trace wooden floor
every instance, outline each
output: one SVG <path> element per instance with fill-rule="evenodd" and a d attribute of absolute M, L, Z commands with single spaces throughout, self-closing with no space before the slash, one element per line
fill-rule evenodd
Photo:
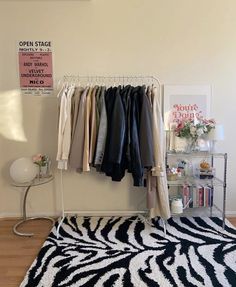
<path fill-rule="evenodd" d="M 233 218 L 228 218 L 228 219 L 236 228 L 236 218 L 234 217 L 235 218 L 231 217 Z"/>
<path fill-rule="evenodd" d="M 52 227 L 52 223 L 47 220 L 37 220 L 28 222 L 18 228 L 19 231 L 26 232 L 32 232 L 36 234 L 32 237 L 23 237 L 17 236 L 13 234 L 12 228 L 17 221 L 15 220 L 0 220 L 0 287 L 18 287 L 22 281 L 26 272 L 30 266 L 37 255 L 40 249 L 48 235 Z"/>
<path fill-rule="evenodd" d="M 26 272 L 37 255 L 41 247 L 48 235 L 51 229 L 51 222 L 43 220 L 38 220 L 25 223 L 23 227 L 19 228 L 19 231 L 26 232 L 34 232 L 36 236 L 30 237 L 20 237 L 13 234 L 12 228 L 17 221 L 15 220 L 0 220 L 0 287 L 18 287 L 22 281 Z M 236 218 L 229 218 L 229 221 L 236 227 Z"/>

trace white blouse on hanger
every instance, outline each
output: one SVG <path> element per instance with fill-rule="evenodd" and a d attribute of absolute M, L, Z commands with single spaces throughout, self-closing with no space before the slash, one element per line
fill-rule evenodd
<path fill-rule="evenodd" d="M 68 167 L 68 160 L 70 148 L 71 140 L 71 99 L 73 95 L 75 90 L 75 86 L 74 85 L 70 85 L 62 90 L 61 92 L 57 95 L 61 97 L 60 106 L 59 122 L 58 133 L 58 148 L 57 157 L 58 165 L 58 169 L 67 169 Z"/>

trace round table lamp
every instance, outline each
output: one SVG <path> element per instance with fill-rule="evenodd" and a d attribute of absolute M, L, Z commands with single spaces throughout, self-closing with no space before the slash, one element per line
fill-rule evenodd
<path fill-rule="evenodd" d="M 216 142 L 219 141 L 225 140 L 224 139 L 224 129 L 223 125 L 219 124 L 218 123 L 215 127 L 215 128 L 212 129 L 208 135 L 208 139 L 211 141 L 210 148 L 210 152 L 215 153 L 217 152 L 216 146 Z"/>
<path fill-rule="evenodd" d="M 36 165 L 35 165 L 30 157 L 24 157 L 16 160 L 11 164 L 10 169 L 10 175 L 13 180 L 14 181 L 18 183 L 23 183 L 32 181 L 36 176 L 38 172 L 38 169 Z"/>

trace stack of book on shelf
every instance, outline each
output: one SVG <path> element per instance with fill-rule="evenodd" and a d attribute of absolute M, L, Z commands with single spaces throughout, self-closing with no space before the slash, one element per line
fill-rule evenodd
<path fill-rule="evenodd" d="M 192 186 L 184 185 L 182 190 L 182 194 L 183 206 L 186 206 L 190 200 L 189 207 L 188 205 L 189 208 L 202 207 L 212 207 L 213 205 L 213 189 L 212 187 L 208 185 L 204 186 L 200 185 L 195 187 L 196 186 Z"/>

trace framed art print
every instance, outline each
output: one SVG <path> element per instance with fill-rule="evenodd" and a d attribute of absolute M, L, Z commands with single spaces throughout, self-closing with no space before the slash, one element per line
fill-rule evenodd
<path fill-rule="evenodd" d="M 168 144 L 170 149 L 181 150 L 183 144 L 183 139 L 171 136 L 171 132 L 178 123 L 183 120 L 191 120 L 195 118 L 210 118 L 210 113 L 211 95 L 212 89 L 210 85 L 164 85 L 164 122 L 166 131 L 170 131 L 169 132 Z"/>

